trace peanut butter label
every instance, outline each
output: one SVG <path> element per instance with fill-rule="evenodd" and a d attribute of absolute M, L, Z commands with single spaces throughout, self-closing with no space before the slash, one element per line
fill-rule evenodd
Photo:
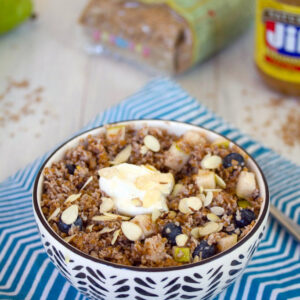
<path fill-rule="evenodd" d="M 255 60 L 260 69 L 268 75 L 280 80 L 297 83 L 300 83 L 300 8 L 294 6 L 288 5 L 272 0 L 257 0 L 256 23 L 256 39 Z"/>
<path fill-rule="evenodd" d="M 227 44 L 247 26 L 253 17 L 254 8 L 254 4 L 252 0 L 138 0 L 148 4 L 164 4 L 169 6 L 175 12 L 186 20 L 190 28 L 193 35 L 193 61 L 196 63 L 204 59 L 217 51 Z"/>

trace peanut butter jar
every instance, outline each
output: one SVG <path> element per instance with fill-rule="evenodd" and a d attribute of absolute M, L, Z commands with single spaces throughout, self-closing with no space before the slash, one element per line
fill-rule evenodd
<path fill-rule="evenodd" d="M 300 0 L 257 0 L 256 7 L 256 34 L 255 57 L 255 62 L 259 72 L 266 83 L 272 88 L 282 93 L 296 96 L 300 96 Z"/>

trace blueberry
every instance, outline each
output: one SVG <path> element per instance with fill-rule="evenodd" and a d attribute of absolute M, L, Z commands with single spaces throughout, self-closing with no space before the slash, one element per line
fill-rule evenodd
<path fill-rule="evenodd" d="M 215 244 L 209 245 L 206 240 L 202 240 L 199 245 L 195 248 L 192 255 L 193 257 L 198 256 L 202 259 L 205 259 L 210 257 L 216 254 L 217 250 Z"/>
<path fill-rule="evenodd" d="M 75 226 L 80 228 L 78 229 L 81 230 L 82 230 L 83 222 L 81 218 L 80 217 L 79 215 L 74 223 Z"/>
<path fill-rule="evenodd" d="M 66 164 L 66 168 L 67 168 L 69 174 L 73 175 L 76 168 L 76 165 L 74 164 Z"/>
<path fill-rule="evenodd" d="M 63 232 L 68 234 L 68 232 L 71 227 L 71 225 L 68 225 L 64 223 L 61 219 L 60 217 L 58 224 L 58 226 L 59 230 Z"/>
<path fill-rule="evenodd" d="M 242 209 L 238 211 L 235 216 L 235 223 L 237 227 L 241 228 L 246 226 L 250 224 L 251 224 L 252 221 L 256 219 L 256 217 L 253 211 L 249 209 Z"/>
<path fill-rule="evenodd" d="M 162 236 L 167 238 L 172 245 L 176 245 L 176 236 L 182 233 L 182 229 L 181 226 L 177 226 L 177 225 L 173 223 L 169 223 L 165 225 L 162 231 Z"/>
<path fill-rule="evenodd" d="M 237 162 L 239 166 L 244 166 L 245 164 L 245 162 L 243 156 L 238 153 L 231 153 L 229 154 L 223 158 L 223 166 L 224 168 L 228 168 L 232 166 L 233 166 L 233 160 Z"/>
<path fill-rule="evenodd" d="M 58 227 L 60 230 L 61 231 L 68 234 L 69 229 L 71 228 L 72 224 L 69 225 L 64 223 L 61 219 L 60 217 L 58 224 Z M 83 222 L 79 215 L 76 220 L 73 224 L 75 225 L 73 226 L 79 227 L 79 230 L 82 230 Z"/>

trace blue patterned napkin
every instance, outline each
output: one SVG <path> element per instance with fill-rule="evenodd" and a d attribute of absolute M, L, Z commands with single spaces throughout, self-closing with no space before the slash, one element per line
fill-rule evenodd
<path fill-rule="evenodd" d="M 42 246 L 34 220 L 31 201 L 31 193 L 34 180 L 38 170 L 47 154 L 0 184 L 0 299 L 86 299 L 79 293 L 60 274 L 48 258 Z M 107 110 L 99 115 L 81 131 L 110 122 L 134 119 L 171 119 L 200 125 L 218 132 L 237 142 L 253 155 L 263 169 L 269 184 L 272 203 L 295 221 L 300 223 L 300 168 L 281 157 L 269 149 L 252 140 L 211 112 L 190 96 L 175 83 L 166 79 L 154 79 L 141 90 L 118 105 Z M 250 299 L 300 299 L 300 247 L 286 231 L 274 220 L 270 218 L 265 235 L 257 251 L 242 277 L 215 299 Z"/>

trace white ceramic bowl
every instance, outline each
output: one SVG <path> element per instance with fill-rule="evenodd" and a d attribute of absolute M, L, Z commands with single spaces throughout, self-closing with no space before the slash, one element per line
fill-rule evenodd
<path fill-rule="evenodd" d="M 43 177 L 44 168 L 61 159 L 66 150 L 78 144 L 79 140 L 90 134 L 97 134 L 104 130 L 103 126 L 88 131 L 72 138 L 59 147 L 50 155 L 41 168 L 36 178 L 33 193 L 33 202 L 35 218 L 41 235 L 42 242 L 49 257 L 59 270 L 71 283 L 77 289 L 91 299 L 116 299 L 123 298 L 132 300 L 155 299 L 206 299 L 217 295 L 235 280 L 241 274 L 248 264 L 262 237 L 269 211 L 269 196 L 267 184 L 263 174 L 256 162 L 250 156 L 246 164 L 255 174 L 263 201 L 259 216 L 253 229 L 233 247 L 206 260 L 177 267 L 161 268 L 144 268 L 125 266 L 97 259 L 80 251 L 64 241 L 50 227 L 41 210 L 40 202 L 42 193 Z M 125 124 L 129 124 L 139 128 L 143 126 L 158 127 L 166 129 L 170 132 L 179 135 L 191 129 L 206 133 L 208 139 L 213 140 L 221 136 L 217 133 L 197 126 L 173 121 L 149 120 L 121 122 Z"/>

